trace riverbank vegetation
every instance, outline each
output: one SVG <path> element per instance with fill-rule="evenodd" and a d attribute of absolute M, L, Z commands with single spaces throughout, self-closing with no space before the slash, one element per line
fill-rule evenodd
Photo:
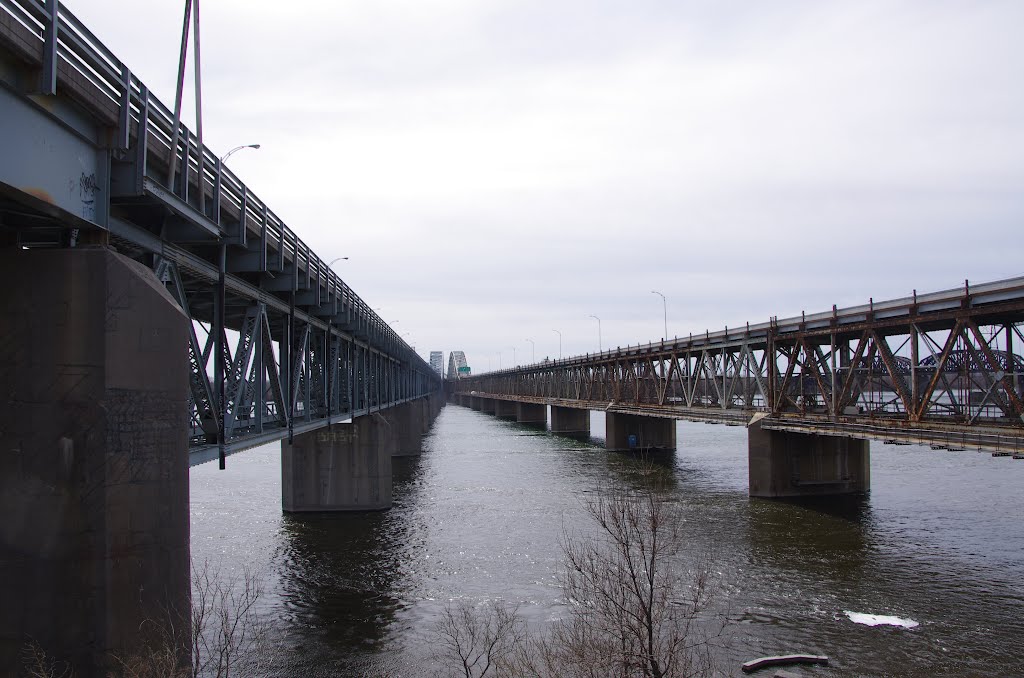
<path fill-rule="evenodd" d="M 712 649 L 722 637 L 723 615 L 710 613 L 710 605 L 718 590 L 711 552 L 691 545 L 679 507 L 656 490 L 601 491 L 585 507 L 596 528 L 590 535 L 566 534 L 563 538 L 563 570 L 560 577 L 566 613 L 542 632 L 531 632 L 516 607 L 494 602 L 476 606 L 465 602 L 449 605 L 436 628 L 435 659 L 442 675 L 469 678 L 546 678 L 552 676 L 571 678 L 672 678 L 712 676 L 717 673 Z"/>

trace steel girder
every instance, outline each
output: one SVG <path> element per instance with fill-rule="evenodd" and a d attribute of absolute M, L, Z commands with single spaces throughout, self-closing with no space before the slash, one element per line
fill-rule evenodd
<path fill-rule="evenodd" d="M 910 440 L 1024 453 L 1024 360 L 1018 352 L 1024 344 L 1024 278 L 881 303 L 784 320 L 775 319 L 753 327 L 616 350 L 458 379 L 456 392 L 596 409 L 719 422 L 745 422 L 758 412 L 769 416 L 764 426 L 896 440 Z"/>
<path fill-rule="evenodd" d="M 16 149 L 43 133 L 52 152 L 32 163 L 0 162 L 0 247 L 74 247 L 82 243 L 113 245 L 121 252 L 152 267 L 193 323 L 189 341 L 191 438 L 194 463 L 439 391 L 442 379 L 320 257 L 206 147 L 61 3 L 51 3 L 49 11 L 35 0 L 0 0 L 0 53 L 1 107 L 14 122 L 0 130 L 0 140 Z M 67 199 L 48 201 L 39 198 L 54 180 L 66 190 L 70 176 L 76 189 Z"/>

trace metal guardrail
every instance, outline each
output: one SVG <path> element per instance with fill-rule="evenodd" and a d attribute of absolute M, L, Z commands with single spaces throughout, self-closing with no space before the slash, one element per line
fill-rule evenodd
<path fill-rule="evenodd" d="M 99 110 L 108 109 L 114 113 L 118 126 L 118 149 L 127 152 L 133 132 L 137 140 L 141 120 L 149 143 L 157 142 L 158 149 L 145 148 L 147 154 L 169 157 L 174 128 L 173 114 L 74 14 L 54 0 L 44 3 L 37 0 L 0 0 L 0 18 L 4 13 L 36 41 L 35 50 L 43 67 L 42 82 L 52 84 L 51 93 L 55 91 L 59 66 L 62 61 L 95 89 L 93 105 Z M 186 168 L 185 176 L 195 176 L 198 171 L 200 154 L 203 158 L 204 173 L 197 187 L 214 200 L 212 214 L 204 215 L 216 229 L 220 239 L 230 235 L 220 222 L 221 210 L 237 213 L 240 226 L 255 235 L 265 235 L 268 242 L 275 242 L 281 262 L 301 260 L 311 280 L 322 281 L 330 296 L 335 296 L 366 319 L 369 326 L 395 343 L 409 347 L 320 257 L 230 170 L 222 165 L 218 156 L 206 146 L 199 148 L 194 134 L 183 124 L 179 122 L 179 165 Z M 174 189 L 165 185 L 163 189 L 174 193 Z M 22 45 L 31 52 L 32 45 Z"/>
<path fill-rule="evenodd" d="M 31 127 L 41 115 L 50 125 L 44 135 L 60 135 L 71 126 L 61 114 L 68 106 L 35 106 L 23 89 L 72 101 L 91 118 L 97 139 L 76 131 L 60 143 L 75 145 L 76 153 L 100 152 L 95 172 L 108 172 L 110 183 L 91 195 L 105 203 L 93 219 L 69 212 L 65 203 L 36 200 L 36 189 L 19 164 L 8 164 L 0 190 L 0 209 L 13 218 L 2 223 L 30 246 L 73 247 L 80 228 L 103 234 L 118 248 L 151 266 L 190 318 L 190 441 L 192 464 L 414 400 L 439 391 L 442 378 L 255 194 L 159 100 L 99 39 L 57 0 L 0 0 L 0 49 L 28 66 L 21 77 L 39 70 L 39 87 L 10 83 L 4 102 Z M 73 155 L 64 155 L 46 168 L 59 171 Z M 237 348 L 230 347 L 226 330 L 237 332 Z"/>

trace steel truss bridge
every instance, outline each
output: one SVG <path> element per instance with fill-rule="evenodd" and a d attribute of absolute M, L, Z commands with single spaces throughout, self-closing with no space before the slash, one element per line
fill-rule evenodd
<path fill-rule="evenodd" d="M 151 267 L 191 319 L 190 438 L 193 464 L 439 392 L 442 379 L 302 240 L 163 104 L 85 26 L 55 0 L 0 0 L 0 191 L 0 246 L 33 248 L 107 245 Z"/>
<path fill-rule="evenodd" d="M 718 423 L 744 424 L 760 414 L 764 429 L 884 440 L 892 443 L 919 442 L 952 449 L 971 448 L 990 450 L 999 455 L 1024 456 L 1024 333 L 1024 277 L 928 294 L 819 313 L 665 341 L 484 374 L 457 381 L 456 393 L 580 408 Z"/>

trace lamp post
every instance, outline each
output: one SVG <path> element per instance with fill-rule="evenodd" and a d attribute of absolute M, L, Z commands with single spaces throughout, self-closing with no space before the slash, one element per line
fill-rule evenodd
<path fill-rule="evenodd" d="M 511 347 L 513 351 L 513 368 L 517 366 L 518 365 L 516 355 L 516 349 L 513 345 L 513 347 Z"/>
<path fill-rule="evenodd" d="M 337 257 L 333 259 L 327 264 L 327 268 L 329 268 L 336 262 L 342 260 L 348 260 L 349 258 L 348 256 L 344 256 L 342 257 Z M 380 309 L 376 309 L 374 310 L 378 310 Z"/>
<path fill-rule="evenodd" d="M 561 361 L 562 357 L 562 334 L 559 330 L 555 329 L 551 330 L 558 334 L 559 340 L 559 358 Z"/>
<path fill-rule="evenodd" d="M 498 353 L 499 372 L 502 368 L 502 360 L 501 351 L 496 352 Z"/>
<path fill-rule="evenodd" d="M 223 165 L 229 157 L 238 151 L 247 148 L 258 149 L 261 147 L 260 144 L 244 144 L 231 149 L 224 155 L 220 159 L 221 164 Z"/>
<path fill-rule="evenodd" d="M 592 314 L 588 317 L 594 318 L 597 322 L 598 327 L 599 343 L 599 353 L 603 351 L 602 345 L 601 330 L 601 321 L 599 317 Z"/>
<path fill-rule="evenodd" d="M 534 340 L 528 338 L 525 340 L 531 343 L 531 363 L 535 363 L 536 362 L 535 357 L 535 344 Z"/>
<path fill-rule="evenodd" d="M 664 323 L 664 329 L 663 340 L 667 340 L 667 303 L 665 295 L 658 291 L 652 290 L 651 292 L 658 295 L 662 298 L 663 303 Z"/>

